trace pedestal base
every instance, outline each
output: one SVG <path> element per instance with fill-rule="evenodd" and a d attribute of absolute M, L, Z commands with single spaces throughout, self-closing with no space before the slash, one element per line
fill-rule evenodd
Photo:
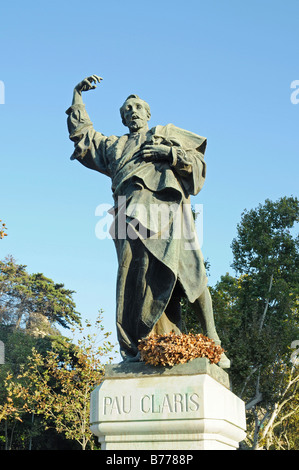
<path fill-rule="evenodd" d="M 228 374 L 217 366 L 210 364 L 207 359 L 201 358 L 169 368 L 149 366 L 143 363 L 122 364 L 115 366 L 107 366 L 105 380 L 91 393 L 91 430 L 99 438 L 102 450 L 213 450 L 236 449 L 246 436 L 245 409 L 244 402 L 229 390 Z"/>

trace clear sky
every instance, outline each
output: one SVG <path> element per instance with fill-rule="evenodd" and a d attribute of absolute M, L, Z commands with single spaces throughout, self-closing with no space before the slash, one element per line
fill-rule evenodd
<path fill-rule="evenodd" d="M 299 79 L 298 53 L 299 35 L 299 0 L 184 0 L 154 0 L 150 2 L 113 0 L 89 2 L 16 0 L 1 5 L 0 106 L 0 217 L 7 225 L 9 236 L 0 241 L 0 259 L 11 253 L 20 264 L 28 265 L 28 272 L 40 272 L 76 291 L 74 298 L 83 318 L 95 319 L 99 308 L 104 309 L 104 326 L 115 335 L 115 285 L 117 261 L 112 239 L 99 240 L 94 233 L 99 218 L 95 214 L 98 204 L 112 204 L 110 179 L 69 160 L 74 147 L 68 137 L 65 111 L 71 103 L 73 87 L 88 75 L 97 74 L 105 78 L 98 88 L 83 95 L 90 116 L 96 129 L 106 135 L 126 133 L 120 119 L 119 108 L 129 94 L 136 93 L 151 104 L 151 125 L 172 123 L 206 137 L 208 141 L 206 154 L 207 178 L 202 192 L 191 200 L 193 204 L 203 204 L 203 255 L 211 264 L 209 282 L 213 286 L 225 272 L 233 273 L 230 267 L 232 256 L 230 246 L 243 210 L 253 208 L 266 199 L 276 200 L 283 196 L 298 196 L 299 105 L 291 102 L 291 83 Z"/>

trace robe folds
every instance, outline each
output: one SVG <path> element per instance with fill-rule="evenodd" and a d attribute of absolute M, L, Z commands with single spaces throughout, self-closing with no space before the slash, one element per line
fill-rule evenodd
<path fill-rule="evenodd" d="M 201 295 L 207 284 L 207 280 L 203 258 L 197 237 L 189 196 L 198 194 L 204 184 L 206 169 L 204 158 L 206 139 L 191 132 L 179 128 L 171 124 L 164 126 L 159 125 L 145 132 L 132 133 L 121 136 L 105 136 L 95 130 L 84 105 L 72 105 L 67 111 L 69 135 L 75 146 L 71 159 L 76 159 L 85 166 L 111 177 L 114 202 L 113 212 L 114 220 L 110 230 L 116 248 L 118 260 L 118 271 L 116 289 L 116 322 L 121 354 L 124 358 L 137 355 L 138 341 L 151 332 L 162 316 L 166 314 L 169 321 L 179 329 L 180 319 L 175 306 L 175 300 L 184 295 L 192 303 Z M 171 146 L 171 161 L 146 161 L 135 155 L 144 143 L 153 145 L 162 144 Z"/>

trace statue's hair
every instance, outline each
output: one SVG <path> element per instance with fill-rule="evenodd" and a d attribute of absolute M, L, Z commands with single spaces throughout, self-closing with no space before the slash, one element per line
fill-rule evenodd
<path fill-rule="evenodd" d="M 124 118 L 124 110 L 126 102 L 130 99 L 133 98 L 140 100 L 143 104 L 148 114 L 148 118 L 152 117 L 151 116 L 150 107 L 148 103 L 140 98 L 139 96 L 135 94 L 132 94 L 128 96 L 123 104 L 120 109 L 120 111 L 122 122 L 125 126 L 126 124 Z"/>

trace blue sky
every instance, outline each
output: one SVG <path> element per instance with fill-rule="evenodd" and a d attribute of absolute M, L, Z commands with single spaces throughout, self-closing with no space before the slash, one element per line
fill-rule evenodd
<path fill-rule="evenodd" d="M 19 263 L 27 265 L 29 272 L 40 272 L 76 291 L 74 298 L 83 318 L 94 319 L 99 308 L 104 309 L 104 326 L 115 335 L 115 285 L 117 261 L 112 240 L 98 240 L 95 234 L 96 222 L 95 209 L 101 203 L 112 203 L 110 179 L 69 160 L 74 147 L 67 134 L 65 111 L 71 103 L 73 87 L 86 76 L 95 73 L 105 78 L 98 88 L 83 95 L 90 116 L 96 129 L 107 135 L 121 135 L 126 132 L 120 120 L 119 107 L 130 93 L 136 93 L 149 102 L 152 114 L 150 125 L 171 123 L 207 137 L 207 177 L 203 191 L 192 200 L 192 204 L 203 204 L 203 254 L 211 264 L 209 282 L 213 286 L 225 272 L 233 273 L 230 267 L 232 256 L 230 246 L 243 210 L 255 207 L 266 199 L 276 200 L 283 196 L 298 195 L 299 105 L 291 103 L 291 83 L 299 78 L 298 55 L 299 31 L 298 27 L 299 5 L 298 0 L 253 0 L 249 1 L 217 0 L 153 1 L 149 2 L 112 0 L 91 2 L 56 0 L 50 2 L 17 0 L 1 6 L 1 44 L 0 79 L 5 87 L 5 102 L 0 105 L 1 130 L 0 135 L 0 217 L 7 224 L 8 236 L 0 242 L 0 259 L 11 253 Z"/>

